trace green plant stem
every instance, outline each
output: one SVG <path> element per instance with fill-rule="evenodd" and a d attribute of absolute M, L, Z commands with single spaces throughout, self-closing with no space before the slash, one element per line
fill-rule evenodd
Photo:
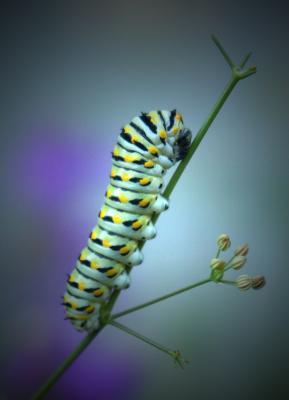
<path fill-rule="evenodd" d="M 218 113 L 234 88 L 238 81 L 234 76 L 229 82 L 225 88 L 222 94 L 217 101 L 210 114 L 197 133 L 194 139 L 186 156 L 178 166 L 172 177 L 163 194 L 165 198 L 169 198 L 176 185 L 188 164 L 192 157 L 195 152 L 202 141 L 209 128 L 216 117 Z"/>
<path fill-rule="evenodd" d="M 112 320 L 111 319 L 108 323 L 113 326 L 129 334 L 130 335 L 135 337 L 150 345 L 167 354 L 171 356 L 172 356 L 173 350 L 170 349 L 160 344 L 141 334 L 125 326 L 124 325 Z"/>
<path fill-rule="evenodd" d="M 218 282 L 225 284 L 236 286 L 236 281 L 226 280 L 222 279 Z"/>
<path fill-rule="evenodd" d="M 206 278 L 208 279 L 201 280 L 195 283 L 185 287 L 169 293 L 160 297 L 156 298 L 152 300 L 139 305 L 128 309 L 118 313 L 114 314 L 111 316 L 111 320 L 109 321 L 114 320 L 123 316 L 134 312 L 144 308 L 162 301 L 179 294 L 210 282 L 211 280 L 210 278 Z"/>
<path fill-rule="evenodd" d="M 231 258 L 226 262 L 226 265 L 224 269 L 224 272 L 229 271 L 227 270 L 232 269 L 232 267 L 231 263 L 236 256 L 234 253 Z"/>
<path fill-rule="evenodd" d="M 86 335 L 86 336 L 79 344 L 75 349 L 63 362 L 50 376 L 46 382 L 42 385 L 38 391 L 32 398 L 32 400 L 39 400 L 44 398 L 44 397 L 50 389 L 60 377 L 70 366 L 79 356 L 94 339 L 98 334 L 102 328 L 101 326 L 99 329 L 93 332 Z"/>
<path fill-rule="evenodd" d="M 245 55 L 244 59 L 241 61 L 240 66 L 242 68 L 244 68 L 245 65 L 251 56 L 252 54 L 252 52 L 249 52 L 249 53 Z"/>
<path fill-rule="evenodd" d="M 172 350 L 162 345 L 143 335 L 131 329 L 124 325 L 112 320 L 111 320 L 107 323 L 121 330 L 130 335 L 135 337 L 140 340 L 161 351 L 167 354 L 172 358 L 176 365 L 178 365 L 182 368 L 184 368 L 184 364 L 189 362 L 183 358 L 179 350 Z"/>
<path fill-rule="evenodd" d="M 221 251 L 219 248 L 216 253 L 215 258 L 218 258 L 221 252 Z"/>
<path fill-rule="evenodd" d="M 215 44 L 222 54 L 226 61 L 232 70 L 235 66 L 235 65 L 233 61 L 231 59 L 228 54 L 223 47 L 220 42 L 215 35 L 211 35 L 211 37 Z"/>
<path fill-rule="evenodd" d="M 239 80 L 246 78 L 256 72 L 256 67 L 254 66 L 244 70 L 240 67 L 236 67 L 219 42 L 215 37 L 212 38 L 230 66 L 232 71 L 232 75 L 222 94 L 221 94 L 207 118 L 197 133 L 185 158 L 180 162 L 166 188 L 163 194 L 168 199 L 194 153 L 203 139 L 206 133 L 222 107 Z M 102 326 L 94 332 L 87 335 L 80 343 L 77 347 L 53 373 L 33 398 L 33 400 L 37 400 L 42 399 L 51 387 L 57 382 L 60 377 L 68 368 L 73 362 L 92 341 L 109 320 L 110 313 L 120 293 L 120 290 L 115 290 L 112 295 L 108 303 L 103 311 L 104 318 L 101 318 Z M 156 222 L 159 216 L 160 215 L 154 215 L 151 222 Z M 139 247 L 140 249 L 144 246 L 144 241 Z M 247 61 L 247 56 L 243 59 Z"/>

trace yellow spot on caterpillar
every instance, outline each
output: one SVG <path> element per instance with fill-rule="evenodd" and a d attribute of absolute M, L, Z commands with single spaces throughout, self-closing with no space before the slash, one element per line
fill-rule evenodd
<path fill-rule="evenodd" d="M 124 194 L 120 194 L 119 197 L 120 202 L 125 203 L 129 202 L 128 201 L 128 199 Z"/>
<path fill-rule="evenodd" d="M 142 225 L 142 221 L 140 220 L 138 220 L 136 221 L 132 224 L 132 226 L 135 230 L 136 229 L 140 228 Z"/>
<path fill-rule="evenodd" d="M 136 159 L 135 158 L 129 155 L 125 155 L 124 158 L 125 162 L 131 163 L 132 162 Z"/>
<path fill-rule="evenodd" d="M 113 152 L 114 157 L 115 156 L 119 156 L 120 153 L 119 148 L 115 148 Z"/>
<path fill-rule="evenodd" d="M 127 133 L 131 133 L 132 132 L 132 128 L 128 125 L 127 124 L 124 128 L 124 132 Z"/>
<path fill-rule="evenodd" d="M 81 260 L 79 261 L 84 261 L 86 259 L 87 253 L 86 252 L 82 252 L 80 255 L 79 259 Z"/>
<path fill-rule="evenodd" d="M 104 218 L 106 214 L 103 208 L 100 212 L 99 216 L 102 220 Z"/>
<path fill-rule="evenodd" d="M 157 124 L 157 118 L 155 114 L 153 113 L 148 113 L 148 115 L 150 118 L 152 123 Z"/>
<path fill-rule="evenodd" d="M 98 265 L 96 261 L 94 260 L 90 262 L 90 267 L 93 269 L 97 269 Z"/>
<path fill-rule="evenodd" d="M 150 160 L 148 162 L 147 160 L 144 164 L 144 166 L 149 168 L 154 166 L 154 162 Z"/>
<path fill-rule="evenodd" d="M 115 177 L 116 175 L 117 174 L 115 169 L 112 169 L 111 172 L 111 177 Z"/>
<path fill-rule="evenodd" d="M 172 131 L 175 136 L 177 134 L 179 130 L 179 128 L 175 127 L 174 127 Z"/>
<path fill-rule="evenodd" d="M 125 254 L 129 252 L 130 250 L 128 246 L 124 246 L 119 250 L 120 254 Z"/>
<path fill-rule="evenodd" d="M 147 206 L 150 202 L 150 200 L 146 198 L 143 199 L 137 204 L 142 207 L 143 207 Z"/>
<path fill-rule="evenodd" d="M 149 146 L 148 151 L 150 152 L 148 153 L 154 154 L 158 154 L 158 149 L 154 146 Z"/>
<path fill-rule="evenodd" d="M 85 308 L 85 312 L 89 313 L 93 311 L 94 311 L 95 307 L 91 305 L 89 305 L 89 306 Z"/>
<path fill-rule="evenodd" d="M 148 178 L 146 177 L 141 179 L 140 178 L 139 183 L 142 185 L 146 185 L 152 181 Z"/>
<path fill-rule="evenodd" d="M 103 290 L 99 288 L 100 289 L 95 289 L 97 290 L 93 291 L 93 295 L 95 296 L 99 296 L 103 294 Z"/>
<path fill-rule="evenodd" d="M 79 282 L 78 285 L 78 289 L 80 290 L 84 290 L 86 286 L 87 285 L 83 282 Z"/>
<path fill-rule="evenodd" d="M 103 239 L 102 241 L 102 245 L 105 247 L 110 247 L 111 245 L 108 239 Z"/>
<path fill-rule="evenodd" d="M 138 138 L 136 135 L 133 135 L 131 138 L 131 142 L 133 143 L 138 142 L 139 139 Z"/>
<path fill-rule="evenodd" d="M 163 130 L 162 129 L 159 133 L 160 138 L 162 139 L 166 139 L 167 135 L 165 131 Z"/>
<path fill-rule="evenodd" d="M 75 303 L 71 303 L 71 307 L 72 309 L 76 309 L 77 307 L 77 303 L 73 302 Z"/>
<path fill-rule="evenodd" d="M 117 274 L 117 269 L 115 268 L 111 268 L 113 269 L 108 269 L 110 270 L 106 271 L 106 275 L 110 277 L 111 276 L 113 276 Z"/>
<path fill-rule="evenodd" d="M 71 283 L 75 281 L 75 277 L 72 275 L 70 275 L 69 278 L 69 282 L 71 282 Z"/>
<path fill-rule="evenodd" d="M 93 240 L 95 240 L 97 238 L 97 234 L 96 231 L 92 231 L 90 238 Z"/>
<path fill-rule="evenodd" d="M 175 119 L 177 120 L 181 120 L 182 119 L 182 115 L 180 113 L 176 113 Z"/>
<path fill-rule="evenodd" d="M 113 191 L 110 187 L 107 191 L 107 193 L 106 197 L 109 198 L 110 198 L 113 192 Z"/>
<path fill-rule="evenodd" d="M 130 176 L 126 173 L 124 173 L 121 177 L 122 181 L 129 181 L 130 180 Z"/>
<path fill-rule="evenodd" d="M 118 215 L 114 215 L 112 218 L 113 222 L 117 224 L 120 224 L 122 222 L 122 218 Z"/>

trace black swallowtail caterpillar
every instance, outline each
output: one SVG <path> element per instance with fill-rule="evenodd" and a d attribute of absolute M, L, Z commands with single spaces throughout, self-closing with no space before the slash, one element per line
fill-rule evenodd
<path fill-rule="evenodd" d="M 183 126 L 183 120 L 180 112 L 174 111 L 152 111 L 133 118 L 131 122 L 123 127 L 119 135 L 117 143 L 112 153 L 112 166 L 109 183 L 105 196 L 105 202 L 98 215 L 98 222 L 91 232 L 87 245 L 81 252 L 77 260 L 75 268 L 69 276 L 63 302 L 66 310 L 66 316 L 79 331 L 91 331 L 99 327 L 99 312 L 101 305 L 108 301 L 114 288 L 123 289 L 128 287 L 130 281 L 126 266 L 132 266 L 140 264 L 144 258 L 138 247 L 140 242 L 155 237 L 157 231 L 151 221 L 152 213 L 160 213 L 168 208 L 168 202 L 160 193 L 163 186 L 163 177 L 166 171 L 185 156 L 191 143 L 191 132 Z"/>

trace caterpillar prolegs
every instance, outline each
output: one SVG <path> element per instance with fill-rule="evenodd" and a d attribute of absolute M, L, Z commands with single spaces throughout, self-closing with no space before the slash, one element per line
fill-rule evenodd
<path fill-rule="evenodd" d="M 112 153 L 112 166 L 109 183 L 105 196 L 105 202 L 99 213 L 97 225 L 92 229 L 87 245 L 81 252 L 77 260 L 75 268 L 69 276 L 64 297 L 64 304 L 66 311 L 66 316 L 79 331 L 90 331 L 96 329 L 99 325 L 99 313 L 101 305 L 108 301 L 114 288 L 123 289 L 128 287 L 130 280 L 126 267 L 140 264 L 143 260 L 143 256 L 139 249 L 140 241 L 151 239 L 156 236 L 156 230 L 151 221 L 152 213 L 160 213 L 168 208 L 168 201 L 160 194 L 163 186 L 163 178 L 167 170 L 186 155 L 191 142 L 191 132 L 184 127 L 181 113 L 174 111 L 152 111 L 133 118 L 131 122 L 123 127 L 118 137 L 117 143 Z"/>

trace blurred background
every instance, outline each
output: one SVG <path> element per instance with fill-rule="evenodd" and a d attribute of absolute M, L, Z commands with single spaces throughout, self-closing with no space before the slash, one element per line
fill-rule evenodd
<path fill-rule="evenodd" d="M 172 349 L 179 349 L 190 362 L 184 370 L 176 369 L 168 356 L 111 327 L 107 327 L 75 363 L 48 395 L 47 399 L 192 399 L 283 399 L 289 397 L 288 336 L 288 221 L 289 179 L 288 156 L 288 91 L 288 15 L 285 2 L 177 1 L 74 1 L 9 3 L 9 7 L 1 11 L 1 224 L 1 318 L 1 400 L 27 399 L 84 337 L 64 320 L 60 297 L 65 289 L 65 281 L 97 218 L 108 180 L 112 150 L 121 127 L 141 111 L 176 108 L 183 113 L 185 124 L 196 133 L 229 79 L 230 71 L 210 38 L 211 32 L 218 36 L 234 60 L 239 61 L 249 50 L 254 52 L 249 63 L 258 65 L 258 73 L 239 83 L 210 129 L 172 195 L 170 208 L 157 222 L 158 236 L 144 247 L 145 262 L 133 270 L 131 288 L 120 295 L 115 310 L 119 311 L 181 287 L 207 276 L 209 260 L 215 255 L 217 235 L 228 232 L 232 239 L 232 249 L 244 242 L 249 243 L 250 251 L 246 268 L 227 275 L 232 279 L 243 273 L 266 275 L 267 285 L 263 290 L 242 293 L 233 287 L 210 284 L 123 318 L 121 322 Z"/>

